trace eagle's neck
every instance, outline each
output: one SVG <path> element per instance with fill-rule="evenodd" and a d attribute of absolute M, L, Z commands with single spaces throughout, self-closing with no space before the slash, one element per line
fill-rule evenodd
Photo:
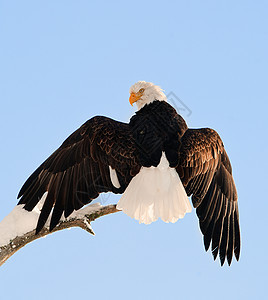
<path fill-rule="evenodd" d="M 147 103 L 137 103 L 138 111 L 136 111 L 136 114 L 140 112 L 142 113 L 143 112 L 148 111 L 148 112 L 152 109 L 154 109 L 158 107 L 159 105 L 162 106 L 162 104 L 166 103 L 166 104 L 168 103 L 164 100 L 153 99 L 153 100 Z"/>
<path fill-rule="evenodd" d="M 138 110 L 139 110 L 145 106 L 146 105 L 148 105 L 156 101 L 160 101 L 167 102 L 167 99 L 164 93 L 163 92 L 159 92 L 157 93 L 152 93 L 148 95 L 145 95 L 138 101 L 136 103 Z"/>

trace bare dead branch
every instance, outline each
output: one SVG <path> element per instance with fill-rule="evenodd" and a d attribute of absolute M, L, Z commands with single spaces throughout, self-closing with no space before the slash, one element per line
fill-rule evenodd
<path fill-rule="evenodd" d="M 44 227 L 36 236 L 35 232 L 35 228 L 32 230 L 14 238 L 7 243 L 7 244 L 0 247 L 0 266 L 17 251 L 29 243 L 35 240 L 45 236 L 52 233 L 68 228 L 75 227 L 79 227 L 94 235 L 94 233 L 91 227 L 90 222 L 95 220 L 100 217 L 113 213 L 120 211 L 116 209 L 116 205 L 112 205 L 102 206 L 100 205 L 93 209 L 89 206 L 86 207 L 76 212 L 66 219 L 62 221 L 50 232 L 48 226 Z"/>

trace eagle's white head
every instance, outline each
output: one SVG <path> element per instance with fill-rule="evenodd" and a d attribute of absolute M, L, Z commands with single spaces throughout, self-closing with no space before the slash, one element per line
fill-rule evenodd
<path fill-rule="evenodd" d="M 167 101 L 166 95 L 164 94 L 162 89 L 158 86 L 157 86 L 150 82 L 140 81 L 139 81 L 130 87 L 130 96 L 129 101 L 132 106 L 134 102 L 135 103 L 137 104 L 138 110 L 142 108 L 145 104 L 148 104 L 156 100 L 163 101 Z"/>

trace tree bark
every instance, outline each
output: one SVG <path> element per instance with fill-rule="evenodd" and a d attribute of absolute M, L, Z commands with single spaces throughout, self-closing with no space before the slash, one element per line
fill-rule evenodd
<path fill-rule="evenodd" d="M 103 206 L 99 205 L 92 208 L 90 205 L 70 215 L 67 219 L 61 220 L 59 224 L 50 232 L 48 225 L 43 228 L 38 234 L 35 234 L 35 227 L 30 231 L 24 233 L 11 239 L 8 243 L 0 247 L 0 266 L 17 251 L 29 243 L 35 240 L 60 230 L 73 227 L 79 227 L 94 235 L 94 231 L 92 230 L 90 222 L 93 221 L 102 216 L 117 212 L 116 205 L 111 205 Z"/>

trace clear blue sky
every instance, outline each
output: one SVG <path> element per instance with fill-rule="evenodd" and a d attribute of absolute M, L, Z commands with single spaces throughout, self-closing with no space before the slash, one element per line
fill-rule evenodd
<path fill-rule="evenodd" d="M 268 280 L 267 275 L 267 171 L 267 101 L 268 1 L 91 1 L 79 0 L 17 1 L 1 0 L 0 5 L 0 93 L 1 105 L 0 114 L 1 146 L 0 215 L 1 219 L 11 211 L 17 202 L 16 198 L 18 190 L 30 174 L 65 138 L 85 121 L 95 115 L 105 115 L 126 122 L 134 112 L 128 101 L 128 88 L 138 80 L 151 81 L 161 86 L 168 92 L 173 91 L 192 111 L 191 117 L 184 116 L 190 127 L 211 127 L 218 131 L 224 142 L 232 163 L 239 196 L 240 219 L 242 236 L 241 262 L 220 268 L 219 262 L 213 262 L 211 252 L 205 253 L 196 215 L 194 211 L 176 224 L 166 224 L 160 221 L 148 226 L 139 224 L 122 213 L 104 217 L 92 223 L 96 236 L 91 236 L 80 229 L 65 230 L 34 242 L 22 249 L 0 268 L 0 298 L 6 299 L 142 299 L 264 299 Z M 115 203 L 119 198 L 112 196 L 100 199 L 106 203 Z"/>

